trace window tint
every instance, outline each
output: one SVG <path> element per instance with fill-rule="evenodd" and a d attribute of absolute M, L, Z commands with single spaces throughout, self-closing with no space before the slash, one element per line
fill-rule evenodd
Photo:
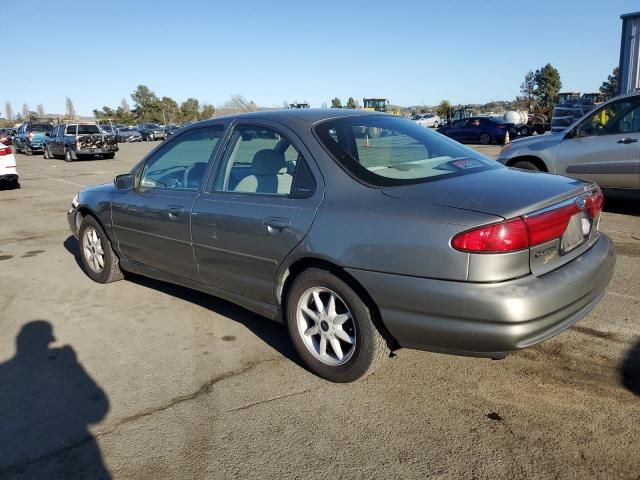
<path fill-rule="evenodd" d="M 100 128 L 96 125 L 91 124 L 85 125 L 87 124 L 83 125 L 78 125 L 78 134 L 99 134 L 100 132 Z"/>
<path fill-rule="evenodd" d="M 215 190 L 219 191 L 282 195 L 290 195 L 293 177 L 298 161 L 302 158 L 298 151 L 286 138 L 275 131 L 268 128 L 249 126 L 242 126 L 235 129 L 220 169 L 216 178 Z"/>
<path fill-rule="evenodd" d="M 334 158 L 355 176 L 373 185 L 386 186 L 409 184 L 453 176 L 465 175 L 480 171 L 502 167 L 478 153 L 417 124 L 408 120 L 396 117 L 382 117 L 369 115 L 360 117 L 346 117 L 321 123 L 315 129 L 320 140 Z"/>
<path fill-rule="evenodd" d="M 185 133 L 169 144 L 165 149 L 161 150 L 153 157 L 146 162 L 141 176 L 140 187 L 195 190 L 199 188 L 203 179 L 210 159 L 224 129 L 220 126 L 193 130 Z"/>
<path fill-rule="evenodd" d="M 77 132 L 77 125 L 68 125 L 66 129 L 66 134 L 69 135 L 75 135 Z"/>
<path fill-rule="evenodd" d="M 629 98 L 611 103 L 593 113 L 583 122 L 578 131 L 578 136 L 583 137 L 588 136 L 633 133 L 640 133 L 640 98 Z"/>

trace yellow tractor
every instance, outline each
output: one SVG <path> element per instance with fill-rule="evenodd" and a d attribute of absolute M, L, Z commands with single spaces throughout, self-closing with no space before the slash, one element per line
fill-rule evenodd
<path fill-rule="evenodd" d="M 389 108 L 389 100 L 384 98 L 363 98 L 363 109 L 369 111 L 375 111 L 389 113 L 393 115 L 400 115 L 400 108 Z"/>

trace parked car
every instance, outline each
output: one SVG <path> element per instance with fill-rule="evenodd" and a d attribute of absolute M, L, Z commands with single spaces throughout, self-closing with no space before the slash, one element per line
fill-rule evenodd
<path fill-rule="evenodd" d="M 15 130 L 7 128 L 3 128 L 5 129 L 0 129 L 0 143 L 4 144 L 5 146 L 7 145 L 11 145 L 13 142 L 12 138 L 15 134 Z"/>
<path fill-rule="evenodd" d="M 499 163 L 522 169 L 536 170 L 579 178 L 595 182 L 604 188 L 625 188 L 636 189 L 640 188 L 640 92 L 616 97 L 581 118 L 571 126 L 557 133 L 549 134 L 517 140 L 503 147 L 498 158 Z"/>
<path fill-rule="evenodd" d="M 139 131 L 135 128 L 124 127 L 116 129 L 116 140 L 123 143 L 126 142 L 137 142 L 142 141 L 142 136 Z"/>
<path fill-rule="evenodd" d="M 36 123 L 28 122 L 23 124 L 18 128 L 14 137 L 14 143 L 17 152 L 21 152 L 28 156 L 32 155 L 34 152 L 38 152 L 43 150 L 45 134 L 51 131 L 53 127 L 51 124 L 45 123 Z"/>
<path fill-rule="evenodd" d="M 503 144 L 508 131 L 510 136 L 515 136 L 517 132 L 514 125 L 498 118 L 492 117 L 481 117 L 475 116 L 470 118 L 455 121 L 449 126 L 442 127 L 437 130 L 440 133 L 460 142 L 467 143 L 478 143 L 484 145 L 488 145 L 495 142 Z"/>
<path fill-rule="evenodd" d="M 404 347 L 497 358 L 548 339 L 580 320 L 598 303 L 613 274 L 615 257 L 611 240 L 597 229 L 604 199 L 596 184 L 579 180 L 511 169 L 412 121 L 392 115 L 348 110 L 308 110 L 257 112 L 205 121 L 186 127 L 144 157 L 129 173 L 116 176 L 113 183 L 87 188 L 77 193 L 66 216 L 72 233 L 79 238 L 82 268 L 93 281 L 104 283 L 122 279 L 125 271 L 158 278 L 222 297 L 269 318 L 285 322 L 298 353 L 312 371 L 335 382 L 351 381 L 374 369 L 393 349 Z M 382 136 L 372 139 L 358 133 L 373 128 L 381 129 Z"/>
<path fill-rule="evenodd" d="M 138 129 L 144 141 L 162 140 L 166 138 L 166 133 L 163 127 L 156 124 L 150 123 L 138 124 Z"/>
<path fill-rule="evenodd" d="M 167 125 L 165 128 L 166 136 L 168 137 L 174 134 L 175 134 L 175 132 L 179 130 L 180 126 L 176 125 Z"/>
<path fill-rule="evenodd" d="M 425 113 L 421 114 L 417 114 L 410 118 L 418 124 L 423 126 L 428 127 L 438 128 L 442 123 L 442 122 L 439 116 L 432 113 Z"/>
<path fill-rule="evenodd" d="M 86 122 L 82 123 L 71 123 L 58 125 L 53 129 L 51 133 L 47 133 L 44 149 L 44 158 L 52 158 L 63 157 L 65 161 L 70 162 L 77 159 L 100 156 L 102 158 L 112 159 L 119 149 L 114 135 L 105 133 L 100 128 L 98 124 L 94 122 Z"/>
<path fill-rule="evenodd" d="M 0 188 L 4 188 L 8 187 L 13 188 L 20 188 L 19 177 L 17 170 L 16 160 L 14 155 L 10 146 L 0 143 Z"/>

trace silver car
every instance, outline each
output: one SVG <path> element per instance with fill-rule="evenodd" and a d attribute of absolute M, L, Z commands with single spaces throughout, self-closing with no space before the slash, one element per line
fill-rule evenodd
<path fill-rule="evenodd" d="M 640 92 L 613 98 L 586 115 L 570 127 L 558 133 L 531 137 L 514 141 L 504 147 L 497 160 L 505 165 L 525 169 L 536 170 L 575 177 L 595 182 L 602 188 L 613 188 L 636 189 L 640 188 Z"/>
<path fill-rule="evenodd" d="M 613 274 L 615 256 L 611 240 L 597 229 L 604 199 L 596 184 L 575 179 L 509 169 L 444 136 L 397 116 L 348 110 L 301 109 L 251 113 L 200 122 L 181 129 L 142 159 L 130 172 L 116 177 L 113 183 L 83 189 L 74 199 L 67 218 L 72 232 L 79 239 L 81 264 L 89 277 L 100 284 L 122 279 L 127 271 L 187 286 L 231 301 L 271 319 L 285 323 L 296 349 L 311 370 L 332 381 L 349 382 L 372 370 L 394 349 L 403 347 L 496 358 L 551 338 L 586 315 L 599 301 Z M 373 128 L 380 134 L 374 138 L 364 134 Z"/>

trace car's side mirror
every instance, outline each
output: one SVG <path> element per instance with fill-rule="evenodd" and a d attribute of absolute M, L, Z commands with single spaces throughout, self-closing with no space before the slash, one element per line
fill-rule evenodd
<path fill-rule="evenodd" d="M 115 187 L 119 190 L 132 190 L 135 186 L 135 178 L 133 174 L 119 174 L 114 179 L 114 183 Z"/>

